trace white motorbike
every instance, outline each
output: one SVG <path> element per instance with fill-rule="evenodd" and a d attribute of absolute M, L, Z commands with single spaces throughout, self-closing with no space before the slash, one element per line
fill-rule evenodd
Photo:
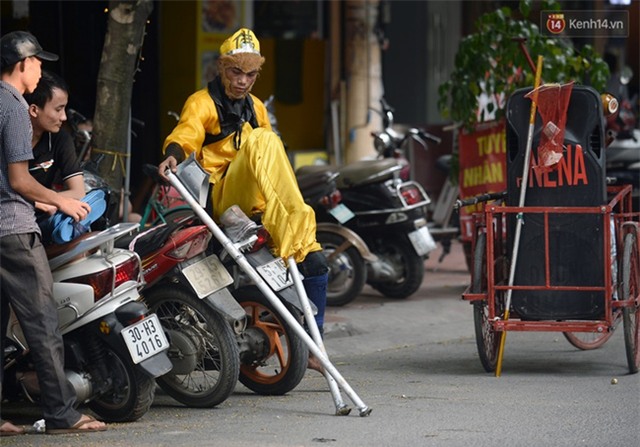
<path fill-rule="evenodd" d="M 171 370 L 171 363 L 166 353 L 169 343 L 156 315 L 150 312 L 141 301 L 138 291 L 142 284 L 140 259 L 135 252 L 114 247 L 115 239 L 136 229 L 138 224 L 122 223 L 100 232 L 88 233 L 67 244 L 52 247 L 56 253 L 48 252 L 54 283 L 54 297 L 57 305 L 60 331 L 63 336 L 65 351 L 65 372 L 76 393 L 78 404 L 85 404 L 101 418 L 107 421 L 120 422 L 137 420 L 149 410 L 155 395 L 155 379 Z M 38 400 L 40 392 L 36 375 L 29 358 L 29 349 L 17 318 L 12 312 L 10 318 L 5 346 L 5 398 L 25 397 L 33 402 Z"/>

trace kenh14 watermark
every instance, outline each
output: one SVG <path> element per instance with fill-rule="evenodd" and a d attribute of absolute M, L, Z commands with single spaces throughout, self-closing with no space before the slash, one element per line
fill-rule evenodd
<path fill-rule="evenodd" d="M 629 36 L 629 18 L 628 11 L 608 10 L 593 10 L 591 11 L 542 11 L 540 19 L 540 30 L 542 35 L 549 36 L 586 37 L 617 37 L 624 38 Z"/>

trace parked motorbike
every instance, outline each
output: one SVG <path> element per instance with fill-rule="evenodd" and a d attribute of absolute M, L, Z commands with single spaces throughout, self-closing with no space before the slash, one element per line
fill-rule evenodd
<path fill-rule="evenodd" d="M 267 395 L 282 395 L 294 389 L 301 381 L 306 371 L 309 354 L 309 350 L 291 324 L 264 294 L 249 275 L 238 266 L 235 259 L 219 241 L 214 239 L 210 250 L 217 254 L 234 279 L 233 295 L 247 315 L 246 329 L 238 337 L 241 364 L 239 381 L 245 386 L 258 394 Z M 300 325 L 303 321 L 303 308 L 282 260 L 274 257 L 268 246 L 270 237 L 263 227 L 256 226 L 244 239 L 238 239 L 223 225 L 222 230 L 233 241 L 249 263 L 260 275 L 287 310 Z"/>
<path fill-rule="evenodd" d="M 329 267 L 329 273 L 327 293 L 327 306 L 342 306 L 354 300 L 361 292 L 366 282 L 367 268 L 365 264 L 378 262 L 378 258 L 371 252 L 362 238 L 352 230 L 342 224 L 356 216 L 342 201 L 342 195 L 338 189 L 336 180 L 340 173 L 329 169 L 316 172 L 300 173 L 296 174 L 298 185 L 306 203 L 312 207 L 316 213 L 322 212 L 331 215 L 337 222 L 317 222 L 316 239 L 320 244 L 327 259 Z"/>
<path fill-rule="evenodd" d="M 340 167 L 304 166 L 296 171 L 300 175 L 334 169 L 341 174 L 337 178 L 337 185 L 342 197 L 342 201 L 356 216 L 342 224 L 361 237 L 371 252 L 377 256 L 377 262 L 367 262 L 367 283 L 387 297 L 394 298 L 406 298 L 415 292 L 420 286 L 424 277 L 424 261 L 429 252 L 436 247 L 427 225 L 427 206 L 430 200 L 421 185 L 413 181 L 404 181 L 399 177 L 402 166 L 394 159 L 387 158 L 378 160 L 363 160 Z M 316 218 L 318 222 L 336 222 L 335 218 L 325 210 L 316 209 Z"/>
<path fill-rule="evenodd" d="M 403 181 L 415 180 L 414 170 L 414 165 L 410 159 L 411 149 L 410 145 L 415 141 L 426 151 L 428 147 L 427 141 L 437 144 L 442 143 L 440 138 L 427 132 L 423 129 L 417 128 L 409 128 L 404 132 L 399 132 L 394 129 L 394 120 L 393 109 L 389 104 L 383 96 L 380 100 L 382 111 L 383 127 L 382 131 L 370 133 L 374 140 L 374 147 L 377 153 L 377 159 L 395 158 L 401 166 L 400 177 Z"/>
<path fill-rule="evenodd" d="M 119 224 L 100 232 L 87 233 L 66 244 L 48 247 L 49 262 L 54 280 L 54 297 L 57 303 L 59 324 L 65 346 L 65 372 L 75 391 L 78 404 L 87 404 L 98 416 L 107 421 L 120 422 L 137 420 L 149 410 L 155 395 L 154 379 L 168 372 L 172 366 L 166 354 L 169 344 L 157 316 L 149 311 L 140 300 L 138 290 L 142 283 L 140 259 L 135 253 L 114 247 L 114 240 L 134 230 L 137 224 Z M 22 397 L 35 401 L 41 398 L 37 378 L 30 359 L 29 349 L 17 319 L 12 312 L 10 319 L 5 346 L 5 396 Z"/>
<path fill-rule="evenodd" d="M 342 203 L 356 216 L 340 223 L 361 237 L 370 251 L 377 257 L 376 261 L 367 263 L 366 282 L 384 295 L 391 298 L 406 298 L 418 289 L 424 279 L 424 260 L 436 246 L 427 223 L 427 209 L 430 199 L 420 184 L 409 179 L 411 166 L 405 155 L 409 141 L 415 140 L 426 146 L 426 140 L 440 143 L 440 139 L 420 129 L 412 128 L 401 134 L 393 129 L 393 110 L 382 97 L 384 130 L 373 134 L 378 160 L 363 160 L 340 167 L 304 166 L 297 170 L 297 175 L 306 175 L 316 172 L 338 172 L 336 183 L 342 197 Z M 319 207 L 315 210 L 317 221 L 335 223 L 337 219 L 326 210 Z"/>
<path fill-rule="evenodd" d="M 221 228 L 205 210 L 209 188 L 209 175 L 197 162 L 193 154 L 179 166 L 175 174 L 167 169 L 166 174 L 171 184 L 180 194 L 212 233 L 216 242 L 213 247 L 220 260 L 234 272 L 236 296 L 249 315 L 250 325 L 247 330 L 247 350 L 241 344 L 241 358 L 243 362 L 240 379 L 244 385 L 258 392 L 271 394 L 287 392 L 298 384 L 305 372 L 309 351 L 320 361 L 334 401 L 337 415 L 349 415 L 350 409 L 341 398 L 340 389 L 344 390 L 358 408 L 360 417 L 368 416 L 372 411 L 359 397 L 329 360 L 318 328 L 313 315 L 314 307 L 308 298 L 295 260 L 291 257 L 286 260 L 275 258 L 268 247 L 268 235 L 261 226 L 249 218 L 235 205 L 224 211 L 220 217 Z M 275 367 L 263 360 L 276 360 Z M 303 324 L 308 327 L 309 333 L 303 328 Z"/>
<path fill-rule="evenodd" d="M 225 401 L 234 390 L 238 379 L 240 364 L 236 334 L 232 327 L 239 332 L 244 328 L 244 312 L 237 304 L 226 287 L 232 280 L 224 269 L 215 271 L 207 268 L 209 263 L 215 263 L 216 259 L 204 255 L 211 236 L 205 225 L 194 225 L 193 212 L 168 217 L 167 221 L 133 237 L 127 237 L 118 241 L 118 246 L 127 246 L 141 257 L 146 285 L 142 291 L 143 300 L 159 318 L 163 328 L 168 332 L 170 343 L 168 354 L 173 366 L 170 372 L 156 379 L 160 387 L 169 395 L 178 401 L 190 407 L 212 407 Z"/>
<path fill-rule="evenodd" d="M 144 275 L 149 285 L 143 292 L 145 300 L 158 314 L 171 335 L 172 344 L 169 354 L 175 366 L 171 373 L 157 380 L 161 387 L 177 400 L 190 406 L 211 406 L 220 403 L 232 392 L 237 380 L 256 393 L 270 395 L 286 394 L 297 386 L 306 371 L 308 352 L 299 338 L 252 282 L 235 264 L 221 244 L 215 240 L 190 207 L 180 206 L 174 208 L 154 207 L 157 214 L 153 227 L 130 243 L 143 259 Z M 269 235 L 260 227 L 242 245 L 247 258 L 256 265 L 271 264 L 271 273 L 278 265 L 272 265 L 275 259 L 268 249 Z M 281 284 L 277 282 L 272 286 L 290 311 L 301 318 L 302 310 L 289 282 Z M 154 167 L 144 167 L 158 186 L 163 183 Z M 206 192 L 201 203 L 206 204 Z"/>

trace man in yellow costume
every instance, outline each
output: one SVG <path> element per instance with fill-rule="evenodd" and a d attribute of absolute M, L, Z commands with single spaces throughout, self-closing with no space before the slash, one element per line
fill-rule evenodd
<path fill-rule="evenodd" d="M 168 167 L 175 172 L 177 164 L 194 152 L 199 163 L 211 174 L 213 210 L 213 216 L 216 220 L 235 203 L 249 216 L 262 213 L 262 223 L 271 235 L 277 255 L 284 259 L 293 256 L 304 278 L 303 283 L 310 299 L 318 309 L 316 320 L 321 333 L 323 328 L 328 270 L 326 260 L 316 239 L 316 224 L 314 211 L 304 202 L 281 140 L 272 130 L 266 108 L 261 100 L 250 93 L 265 60 L 261 54 L 258 40 L 251 30 L 242 28 L 221 44 L 218 62 L 218 75 L 207 87 L 192 94 L 185 103 L 177 125 L 164 142 L 165 160 L 158 166 L 161 176 Z"/>

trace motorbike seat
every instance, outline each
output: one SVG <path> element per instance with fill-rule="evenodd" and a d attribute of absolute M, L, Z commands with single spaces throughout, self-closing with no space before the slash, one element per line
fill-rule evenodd
<path fill-rule="evenodd" d="M 393 178 L 394 174 L 402 169 L 402 165 L 397 160 L 389 158 L 384 159 L 364 160 L 357 161 L 340 167 L 323 165 L 315 166 L 305 166 L 298 168 L 295 175 L 305 175 L 313 173 L 326 172 L 336 172 L 340 175 L 336 178 L 338 189 L 344 189 L 387 180 Z"/>
<path fill-rule="evenodd" d="M 83 240 L 94 234 L 92 232 L 88 232 L 81 235 L 69 242 L 61 244 L 57 244 L 53 243 L 45 246 L 45 250 L 48 261 L 72 249 L 76 246 Z M 75 258 L 78 259 L 90 253 L 84 253 Z"/>
<path fill-rule="evenodd" d="M 336 178 L 340 175 L 336 172 L 331 170 L 312 172 L 299 174 L 298 172 L 296 176 L 299 188 L 306 202 L 312 204 L 319 200 L 323 197 L 329 195 L 337 189 Z"/>
<path fill-rule="evenodd" d="M 359 186 L 371 183 L 384 181 L 390 179 L 399 174 L 402 167 L 397 160 L 390 158 L 370 160 L 362 160 L 354 162 L 339 168 L 340 177 L 338 177 L 338 187 L 342 189 Z"/>

